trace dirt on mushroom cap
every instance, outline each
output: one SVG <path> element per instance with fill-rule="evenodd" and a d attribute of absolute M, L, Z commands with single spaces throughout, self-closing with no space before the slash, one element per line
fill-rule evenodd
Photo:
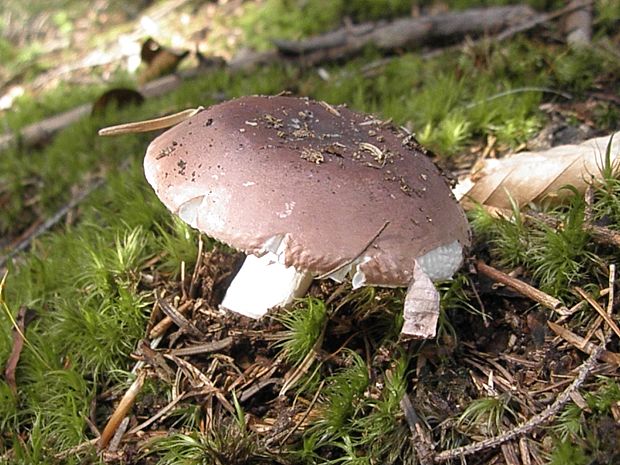
<path fill-rule="evenodd" d="M 205 233 L 246 253 L 261 254 L 269 241 L 285 240 L 285 264 L 321 274 L 355 259 L 382 226 L 389 223 L 364 254 L 372 258 L 360 266 L 368 284 L 396 286 L 410 282 L 414 259 L 437 247 L 457 241 L 465 247 L 469 242 L 469 230 L 466 219 L 444 179 L 413 137 L 393 125 L 351 110 L 301 98 L 252 96 L 234 100 L 210 107 L 158 137 L 149 146 L 145 160 L 146 177 L 168 208 Z"/>

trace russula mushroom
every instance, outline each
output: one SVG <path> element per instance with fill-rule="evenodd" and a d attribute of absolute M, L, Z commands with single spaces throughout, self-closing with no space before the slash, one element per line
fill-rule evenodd
<path fill-rule="evenodd" d="M 262 316 L 272 307 L 284 306 L 305 293 L 313 278 L 330 278 L 340 282 L 349 274 L 354 288 L 366 285 L 409 288 L 405 301 L 403 335 L 425 338 L 434 336 L 439 312 L 439 295 L 431 281 L 450 278 L 463 262 L 463 247 L 469 246 L 469 227 L 464 214 L 443 177 L 412 136 L 390 124 L 360 113 L 303 98 L 251 96 L 222 103 L 200 111 L 156 138 L 148 148 L 144 163 L 146 177 L 163 203 L 193 227 L 247 254 L 244 264 L 227 291 L 221 307 L 255 318 Z"/>

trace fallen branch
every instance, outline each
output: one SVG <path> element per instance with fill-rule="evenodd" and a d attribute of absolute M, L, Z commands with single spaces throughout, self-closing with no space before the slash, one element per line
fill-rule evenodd
<path fill-rule="evenodd" d="M 92 110 L 92 104 L 88 103 L 22 128 L 17 134 L 7 133 L 0 135 L 0 152 L 6 150 L 12 146 L 17 145 L 24 147 L 33 147 L 41 145 L 49 141 L 57 132 L 90 115 Z M 185 80 L 210 72 L 214 68 L 202 67 L 198 67 L 160 78 L 139 87 L 139 92 L 146 98 L 152 98 L 164 95 L 177 88 Z"/>
<path fill-rule="evenodd" d="M 519 33 L 524 32 L 542 24 L 546 23 L 575 11 L 593 3 L 593 0 L 577 0 L 566 6 L 557 10 L 547 13 L 540 14 L 529 21 L 524 22 L 506 30 L 497 35 L 494 39 L 496 42 L 500 42 L 512 37 Z"/>
<path fill-rule="evenodd" d="M 477 8 L 468 10 L 415 18 L 402 18 L 390 22 L 364 23 L 344 28 L 302 41 L 291 41 L 279 40 L 273 41 L 282 55 L 295 57 L 302 65 L 311 66 L 325 61 L 341 59 L 358 53 L 370 44 L 383 51 L 388 51 L 419 46 L 429 43 L 442 41 L 474 34 L 492 33 L 532 18 L 536 15 L 530 7 L 522 5 L 501 7 Z"/>
<path fill-rule="evenodd" d="M 439 463 L 473 454 L 488 449 L 494 448 L 506 442 L 521 436 L 544 424 L 557 414 L 570 399 L 572 394 L 576 392 L 597 365 L 597 360 L 605 349 L 605 342 L 597 347 L 585 362 L 581 365 L 577 376 L 573 381 L 556 399 L 550 406 L 538 414 L 532 417 L 526 422 L 498 436 L 464 446 L 441 452 L 434 457 L 434 462 Z"/>
<path fill-rule="evenodd" d="M 256 66 L 269 64 L 279 61 L 284 61 L 305 66 L 315 65 L 321 62 L 340 59 L 361 52 L 367 45 L 372 44 L 384 51 L 400 49 L 472 34 L 488 33 L 525 22 L 536 15 L 528 6 L 480 8 L 419 18 L 403 18 L 388 22 L 360 24 L 312 38 L 303 42 L 275 41 L 276 51 L 240 53 L 226 64 L 230 71 L 235 72 L 248 70 Z M 43 144 L 59 131 L 89 115 L 93 105 L 86 104 L 25 127 L 16 134 L 10 133 L 0 135 L 0 152 L 18 143 L 27 148 Z M 139 87 L 139 92 L 146 98 L 161 96 L 177 88 L 184 80 L 207 74 L 222 65 L 219 61 L 213 60 L 211 66 L 200 66 L 163 77 Z"/>

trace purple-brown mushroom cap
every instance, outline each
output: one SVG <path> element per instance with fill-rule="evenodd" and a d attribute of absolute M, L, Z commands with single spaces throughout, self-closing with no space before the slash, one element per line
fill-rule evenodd
<path fill-rule="evenodd" d="M 163 133 L 150 144 L 144 162 L 146 177 L 168 209 L 208 235 L 248 254 L 261 255 L 268 251 L 283 250 L 284 265 L 319 274 L 328 273 L 356 260 L 367 285 L 407 286 L 412 280 L 415 259 L 437 248 L 457 243 L 463 248 L 469 244 L 469 227 L 463 211 L 454 198 L 446 181 L 416 141 L 404 131 L 367 115 L 303 98 L 250 96 L 214 105 Z"/>

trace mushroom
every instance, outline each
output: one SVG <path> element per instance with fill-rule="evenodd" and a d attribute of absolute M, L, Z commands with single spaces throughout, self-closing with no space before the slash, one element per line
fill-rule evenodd
<path fill-rule="evenodd" d="M 439 295 L 431 281 L 449 279 L 462 263 L 463 249 L 469 245 L 470 235 L 467 220 L 445 180 L 412 135 L 374 117 L 303 98 L 252 96 L 239 98 L 203 109 L 158 137 L 148 147 L 144 163 L 145 176 L 163 203 L 190 225 L 246 254 L 245 262 L 228 289 L 221 307 L 258 319 L 271 308 L 290 304 L 293 299 L 303 295 L 314 278 L 330 278 L 339 282 L 350 276 L 353 288 L 362 286 L 409 287 L 405 298 L 403 335 L 419 338 L 434 337 L 439 313 Z"/>

